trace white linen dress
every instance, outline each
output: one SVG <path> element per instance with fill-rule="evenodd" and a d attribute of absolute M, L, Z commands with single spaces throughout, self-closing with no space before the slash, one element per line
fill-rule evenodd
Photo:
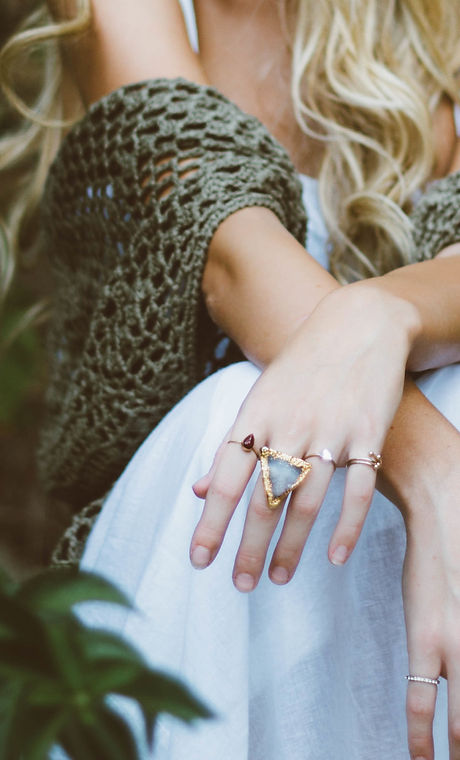
<path fill-rule="evenodd" d="M 408 760 L 405 711 L 407 655 L 401 591 L 401 576 L 405 545 L 404 525 L 398 510 L 377 492 L 356 549 L 345 567 L 332 567 L 327 558 L 327 545 L 339 515 L 345 471 L 336 471 L 293 580 L 285 586 L 272 585 L 265 571 L 255 592 L 241 595 L 232 584 L 232 567 L 241 536 L 253 480 L 239 504 L 217 559 L 206 571 L 194 571 L 189 561 L 189 542 L 202 510 L 202 502 L 194 496 L 191 485 L 209 469 L 215 452 L 259 372 L 250 362 L 244 362 L 228 367 L 205 380 L 186 396 L 147 438 L 116 483 L 91 534 L 81 565 L 84 569 L 101 573 L 121 587 L 136 603 L 136 613 L 92 603 L 81 611 L 89 624 L 121 632 L 142 651 L 151 664 L 182 678 L 219 716 L 217 720 L 197 722 L 192 728 L 164 715 L 159 721 L 153 758 L 163 760 Z M 427 373 L 418 381 L 422 391 L 460 429 L 460 364 Z M 327 235 L 319 205 L 315 180 L 301 176 L 309 221 L 307 249 L 327 267 Z M 435 724 L 436 760 L 448 760 L 446 682 L 439 686 Z M 182 0 L 192 40 L 197 45 L 192 0 Z M 122 699 L 118 706 L 137 722 L 137 712 Z M 280 530 L 275 531 L 269 558 Z"/>

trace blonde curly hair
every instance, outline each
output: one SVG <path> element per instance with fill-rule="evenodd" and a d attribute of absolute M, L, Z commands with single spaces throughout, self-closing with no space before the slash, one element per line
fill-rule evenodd
<path fill-rule="evenodd" d="M 460 100 L 457 75 L 460 65 L 460 4 L 447 0 L 287 0 L 281 4 L 286 12 L 285 27 L 289 30 L 292 53 L 292 97 L 297 120 L 305 133 L 324 142 L 324 155 L 319 174 L 319 192 L 330 238 L 330 264 L 332 273 L 342 282 L 378 275 L 414 260 L 408 214 L 415 191 L 425 184 L 434 167 L 433 113 L 444 94 L 457 104 Z M 50 163 L 62 138 L 62 78 L 58 50 L 60 39 L 83 33 L 91 22 L 90 0 L 75 0 L 76 12 L 72 19 L 56 24 L 42 4 L 0 51 L 0 84 L 9 101 L 25 118 L 22 127 L 0 139 L 0 183 L 8 173 L 13 191 L 1 212 L 7 245 L 2 245 L 0 286 L 4 294 L 11 281 L 20 244 L 20 232 L 35 213 Z M 32 106 L 26 106 L 12 85 L 12 73 L 20 56 L 39 48 L 40 92 Z"/>

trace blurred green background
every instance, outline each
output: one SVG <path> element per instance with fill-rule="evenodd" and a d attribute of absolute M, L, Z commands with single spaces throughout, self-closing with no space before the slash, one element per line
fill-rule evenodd
<path fill-rule="evenodd" d="M 29 327 L 20 333 L 10 346 L 0 352 L 0 563 L 19 577 L 47 565 L 51 551 L 68 520 L 68 510 L 65 504 L 57 502 L 49 503 L 42 492 L 37 479 L 35 457 L 38 431 L 43 414 L 43 390 L 46 383 L 46 365 L 44 353 L 44 326 Z M 50 281 L 44 257 L 28 256 L 20 262 L 15 280 L 7 300 L 0 311 L 0 346 L 32 305 L 50 295 Z M 0 0 L 0 45 L 4 42 L 37 3 L 37 0 Z M 0 131 L 2 135 L 15 128 L 19 124 L 0 94 Z M 8 180 L 3 180 L 0 187 L 0 204 L 9 194 Z"/>

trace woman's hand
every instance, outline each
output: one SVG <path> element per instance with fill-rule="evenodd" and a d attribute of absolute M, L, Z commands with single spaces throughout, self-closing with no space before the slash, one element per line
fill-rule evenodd
<path fill-rule="evenodd" d="M 416 313 L 404 300 L 373 287 L 372 281 L 343 287 L 325 297 L 260 377 L 244 402 L 229 436 L 230 440 L 241 441 L 252 432 L 257 449 L 266 446 L 301 458 L 328 448 L 339 466 L 356 457 L 368 457 L 370 451 L 380 452 L 402 395 L 407 357 L 417 328 Z M 207 495 L 204 512 L 192 539 L 191 556 L 194 566 L 205 567 L 214 559 L 222 542 L 229 522 L 257 463 L 254 453 L 244 451 L 241 447 L 224 443 L 220 448 L 209 478 L 196 486 L 197 495 Z M 271 562 L 270 574 L 273 582 L 286 583 L 294 573 L 307 538 L 323 500 L 333 471 L 331 463 L 311 458 L 312 471 L 291 497 L 282 532 Z M 235 586 L 243 591 L 250 591 L 257 583 L 263 568 L 269 543 L 282 512 L 282 506 L 272 511 L 268 507 L 260 476 L 249 506 L 242 539 L 234 567 Z M 330 560 L 340 565 L 346 560 L 356 544 L 373 495 L 376 474 L 370 466 L 356 465 L 348 469 L 341 517 L 330 543 L 329 554 Z"/>
<path fill-rule="evenodd" d="M 435 466 L 435 477 L 431 476 L 429 489 L 413 489 L 412 506 L 404 510 L 408 542 L 403 577 L 403 593 L 409 656 L 409 672 L 413 675 L 435 678 L 440 675 L 448 679 L 448 703 L 450 760 L 460 760 L 460 554 L 459 550 L 460 520 L 459 500 L 460 486 L 460 437 L 457 433 L 451 445 L 442 451 L 443 472 Z M 411 682 L 408 684 L 407 703 L 408 735 L 411 758 L 434 759 L 432 728 L 436 696 L 436 686 Z"/>

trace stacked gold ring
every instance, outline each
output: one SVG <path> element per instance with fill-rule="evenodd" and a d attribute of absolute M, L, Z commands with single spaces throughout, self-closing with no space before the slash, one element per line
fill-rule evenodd
<path fill-rule="evenodd" d="M 380 469 L 382 465 L 382 456 L 371 451 L 369 453 L 369 457 L 356 458 L 352 458 L 347 461 L 345 466 L 348 468 L 349 467 L 356 464 L 361 464 L 372 467 L 376 472 Z"/>

